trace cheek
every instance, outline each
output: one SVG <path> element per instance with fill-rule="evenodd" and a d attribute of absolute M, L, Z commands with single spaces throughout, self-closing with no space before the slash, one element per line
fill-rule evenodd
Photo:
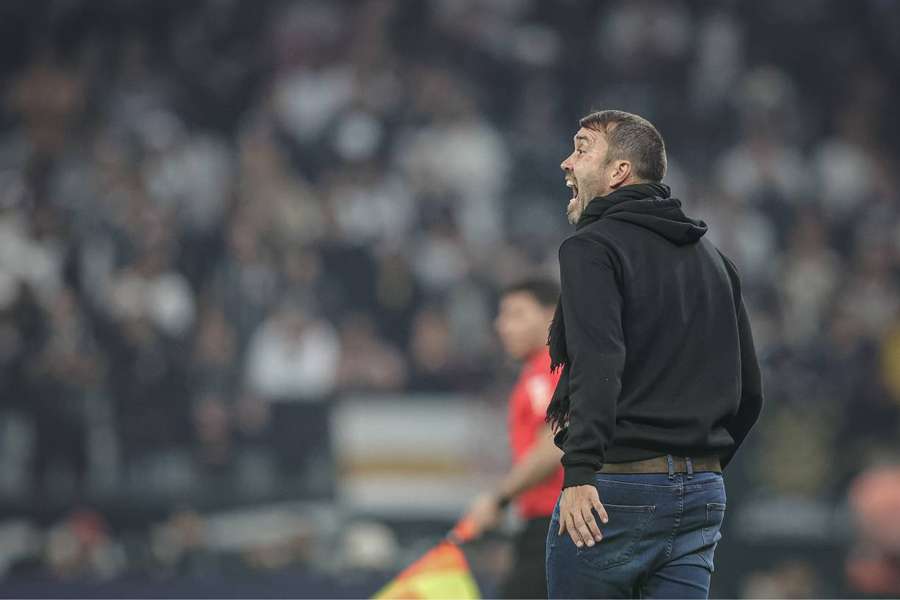
<path fill-rule="evenodd" d="M 602 164 L 593 160 L 582 165 L 582 177 L 584 181 L 595 186 L 603 180 L 604 172 Z"/>
<path fill-rule="evenodd" d="M 576 170 L 581 173 L 583 177 L 585 176 L 589 176 L 592 172 L 596 170 L 595 161 L 589 156 L 584 156 L 577 162 L 577 166 Z"/>
<path fill-rule="evenodd" d="M 518 323 L 518 326 L 512 329 L 509 337 L 511 342 L 517 346 L 521 346 L 523 343 L 527 342 L 527 330 Z"/>
<path fill-rule="evenodd" d="M 596 178 L 596 174 L 591 171 L 587 166 L 583 166 L 580 172 L 576 172 L 576 176 L 580 193 L 581 192 L 585 191 L 589 188 L 591 188 Z"/>

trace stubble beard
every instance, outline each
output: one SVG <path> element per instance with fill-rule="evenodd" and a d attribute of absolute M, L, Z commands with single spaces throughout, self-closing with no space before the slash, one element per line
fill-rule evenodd
<path fill-rule="evenodd" d="M 576 225 L 584 209 L 584 203 L 580 193 L 571 199 L 568 204 L 566 212 L 569 223 L 573 225 Z"/>

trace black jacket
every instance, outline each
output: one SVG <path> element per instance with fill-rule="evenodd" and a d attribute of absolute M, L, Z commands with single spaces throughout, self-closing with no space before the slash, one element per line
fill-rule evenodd
<path fill-rule="evenodd" d="M 706 225 L 683 214 L 679 200 L 668 197 L 668 188 L 660 183 L 627 186 L 589 203 L 573 234 L 559 247 L 562 310 L 567 368 L 554 397 L 564 395 L 568 425 L 559 431 L 555 440 L 564 453 L 565 486 L 593 484 L 595 471 L 605 462 L 623 462 L 667 454 L 686 456 L 718 454 L 726 465 L 758 418 L 763 401 L 759 369 L 736 267 L 705 238 Z"/>

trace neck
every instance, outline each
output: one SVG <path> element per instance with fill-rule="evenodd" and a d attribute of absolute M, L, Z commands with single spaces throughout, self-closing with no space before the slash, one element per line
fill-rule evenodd
<path fill-rule="evenodd" d="M 622 185 L 610 191 L 606 195 L 596 197 L 588 202 L 576 224 L 576 230 L 602 217 L 605 212 L 615 205 L 623 201 L 655 197 L 667 198 L 671 195 L 667 185 L 657 182 L 641 182 Z"/>
<path fill-rule="evenodd" d="M 670 192 L 668 186 L 659 182 L 654 182 L 638 180 L 639 181 L 629 181 L 610 190 L 602 196 L 597 196 L 593 199 L 606 198 L 614 195 L 618 196 L 620 194 L 668 197 Z"/>
<path fill-rule="evenodd" d="M 539 345 L 537 345 L 530 350 L 526 353 L 523 360 L 527 362 L 533 359 L 537 356 L 546 351 L 546 344 L 543 340 Z"/>
<path fill-rule="evenodd" d="M 625 187 L 632 185 L 651 183 L 651 182 L 639 179 L 634 178 L 630 176 L 627 179 L 613 187 L 612 186 L 607 195 Z"/>

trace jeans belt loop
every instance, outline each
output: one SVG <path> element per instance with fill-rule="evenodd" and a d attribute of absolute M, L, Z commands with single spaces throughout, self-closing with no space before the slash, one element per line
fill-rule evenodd
<path fill-rule="evenodd" d="M 666 456 L 668 471 L 668 479 L 673 480 L 675 475 L 674 467 L 673 458 L 671 454 L 667 454 Z"/>
<path fill-rule="evenodd" d="M 691 457 L 685 457 L 687 474 L 687 479 L 692 479 L 694 474 L 693 469 L 693 463 Z"/>

